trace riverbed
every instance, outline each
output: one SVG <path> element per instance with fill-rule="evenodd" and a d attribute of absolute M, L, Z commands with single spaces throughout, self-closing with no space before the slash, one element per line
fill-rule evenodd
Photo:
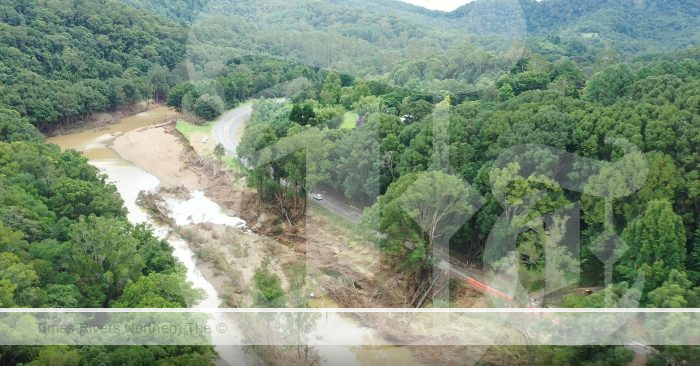
<path fill-rule="evenodd" d="M 122 158 L 111 146 L 116 137 L 140 129 L 146 133 L 151 130 L 143 128 L 160 124 L 174 117 L 169 108 L 159 107 L 123 119 L 107 127 L 49 138 L 48 142 L 55 143 L 63 149 L 73 149 L 81 152 L 89 159 L 90 163 L 100 169 L 117 188 L 128 210 L 128 219 L 133 223 L 147 223 L 154 227 L 158 237 L 168 240 L 174 250 L 173 255 L 187 268 L 187 278 L 195 288 L 202 289 L 204 298 L 193 307 L 198 308 L 217 308 L 221 306 L 222 300 L 216 288 L 203 274 L 197 264 L 193 251 L 184 240 L 174 239 L 169 235 L 170 229 L 155 225 L 148 215 L 136 202 L 140 191 L 155 191 L 160 185 L 174 182 L 163 182 L 157 176 L 167 180 L 170 176 L 161 171 L 146 171 L 135 164 Z M 335 346 L 341 338 L 351 344 L 374 344 L 379 337 L 372 329 L 361 326 L 353 320 L 334 313 L 329 313 L 323 316 L 321 330 L 309 334 L 321 343 L 329 345 L 316 348 L 324 364 L 341 365 L 392 365 L 411 366 L 420 364 L 406 347 L 353 347 Z M 207 222 L 229 226 L 245 230 L 246 223 L 239 218 L 229 216 L 213 201 L 209 199 L 200 191 L 192 191 L 189 199 L 168 201 L 167 206 L 178 225 Z M 253 360 L 239 347 L 215 346 L 221 358 L 218 364 L 240 364 Z M 329 300 L 314 305 L 331 308 L 336 306 Z M 143 154 L 144 159 L 157 159 L 157 155 Z M 152 141 L 153 147 L 157 152 L 158 141 Z M 217 319 L 211 319 L 213 325 Z M 134 161 L 133 155 L 129 160 Z"/>

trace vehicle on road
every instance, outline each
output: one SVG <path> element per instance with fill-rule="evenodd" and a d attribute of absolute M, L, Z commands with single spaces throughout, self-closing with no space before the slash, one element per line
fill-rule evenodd
<path fill-rule="evenodd" d="M 323 196 L 320 194 L 315 194 L 314 193 L 313 198 L 319 201 L 323 200 Z"/>

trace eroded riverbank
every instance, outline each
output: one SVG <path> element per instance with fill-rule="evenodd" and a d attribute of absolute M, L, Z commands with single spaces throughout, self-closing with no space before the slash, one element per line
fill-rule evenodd
<path fill-rule="evenodd" d="M 201 161 L 184 142 L 171 125 L 151 127 L 170 119 L 169 110 L 157 109 L 126 118 L 122 122 L 107 127 L 60 136 L 48 139 L 63 148 L 81 150 L 92 164 L 100 168 L 117 187 L 129 211 L 129 219 L 135 223 L 146 222 L 155 226 L 160 237 L 168 238 L 174 249 L 174 255 L 187 267 L 187 279 L 205 292 L 205 298 L 196 306 L 205 308 L 218 306 L 223 302 L 230 306 L 232 299 L 219 295 L 228 292 L 234 280 L 239 283 L 238 292 L 233 292 L 240 306 L 251 306 L 252 293 L 251 278 L 255 270 L 265 258 L 273 258 L 273 272 L 279 273 L 285 288 L 289 288 L 290 268 L 307 260 L 292 249 L 273 240 L 245 233 L 236 217 L 244 216 L 255 205 L 250 201 L 252 193 L 232 183 L 228 175 L 215 171 Z M 399 360 L 402 365 L 419 365 L 407 349 L 398 347 L 348 347 L 324 346 L 317 349 L 321 361 L 326 364 L 350 364 L 373 365 Z M 156 191 L 160 188 L 176 188 L 184 185 L 187 197 L 179 199 L 165 195 L 163 199 L 176 222 L 181 221 L 176 236 L 171 235 L 169 230 L 154 224 L 147 212 L 136 203 L 140 191 Z M 360 325 L 355 321 L 333 314 L 323 320 L 334 325 L 332 334 L 313 334 L 318 339 L 326 338 L 329 345 L 334 343 L 333 336 L 337 333 L 368 341 L 377 336 L 373 330 Z M 221 206 L 219 221 L 187 216 L 187 212 L 203 208 L 197 202 L 207 197 L 213 204 Z M 216 347 L 222 358 L 239 362 L 246 359 L 238 347 Z M 186 230 L 194 230 L 195 234 L 203 237 L 201 248 L 180 238 Z M 331 307 L 335 305 L 330 299 L 321 299 L 318 306 Z M 334 279 L 319 272 L 319 289 L 323 282 Z M 231 273 L 230 268 L 245 268 L 246 274 Z M 311 295 L 303 292 L 295 294 L 302 300 Z M 232 241 L 238 245 L 222 245 L 222 240 Z M 207 214 L 212 213 L 212 207 L 203 207 Z M 259 213 L 248 214 L 252 217 L 259 217 Z M 210 258 L 205 258 L 208 249 Z M 310 287 L 307 291 L 317 291 Z"/>
<path fill-rule="evenodd" d="M 207 280 L 198 266 L 194 255 L 187 242 L 171 235 L 171 228 L 160 226 L 152 221 L 148 213 L 137 204 L 140 191 L 155 191 L 162 183 L 156 176 L 124 159 L 109 146 L 116 137 L 139 128 L 161 124 L 175 118 L 173 112 L 166 107 L 159 107 L 151 110 L 127 117 L 115 123 L 95 129 L 89 129 L 50 138 L 46 141 L 56 144 L 63 149 L 73 149 L 79 151 L 89 159 L 90 163 L 98 168 L 108 177 L 108 181 L 114 184 L 121 196 L 128 211 L 128 219 L 135 224 L 145 223 L 152 226 L 156 235 L 162 239 L 167 239 L 173 249 L 173 254 L 183 265 L 186 269 L 186 278 L 196 288 L 201 290 L 203 297 L 194 307 L 199 308 L 214 308 L 219 307 L 222 301 L 216 288 Z M 221 358 L 240 361 L 249 359 L 240 347 L 215 347 Z M 209 321 L 215 324 L 214 318 Z"/>

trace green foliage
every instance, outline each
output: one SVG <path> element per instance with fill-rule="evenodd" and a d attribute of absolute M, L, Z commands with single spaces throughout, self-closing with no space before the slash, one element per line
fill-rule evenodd
<path fill-rule="evenodd" d="M 220 115 L 224 108 L 224 104 L 220 97 L 208 94 L 204 94 L 196 99 L 193 110 L 195 115 L 206 120 L 212 120 Z"/>
<path fill-rule="evenodd" d="M 589 81 L 584 91 L 584 97 L 588 100 L 606 105 L 610 105 L 614 103 L 621 97 L 625 95 L 626 89 L 633 82 L 634 76 L 629 66 L 622 64 L 611 66 L 600 72 L 595 74 Z"/>
<path fill-rule="evenodd" d="M 529 34 L 533 43 L 548 53 L 558 55 L 566 53 L 580 60 L 589 59 L 598 52 L 602 52 L 606 44 L 610 44 L 621 53 L 623 57 L 632 57 L 638 54 L 672 50 L 697 44 L 698 26 L 696 19 L 698 13 L 692 0 L 674 0 L 659 2 L 616 1 L 604 0 L 581 2 L 574 2 L 563 0 L 549 0 L 542 2 L 530 1 L 520 2 Z M 470 4 L 465 9 L 456 11 L 457 15 L 469 10 Z M 494 22 L 494 26 L 500 26 L 499 22 Z M 673 23 L 675 27 L 669 27 L 668 23 Z"/>
<path fill-rule="evenodd" d="M 257 290 L 255 304 L 256 307 L 272 308 L 281 308 L 285 306 L 285 294 L 280 283 L 280 279 L 278 275 L 269 271 L 268 266 L 268 262 L 263 262 L 260 268 L 257 269 L 253 278 Z"/>
<path fill-rule="evenodd" d="M 174 87 L 169 91 L 166 102 L 167 106 L 174 108 L 179 111 L 183 111 L 183 100 L 186 96 L 191 99 L 195 100 L 200 97 L 200 94 L 196 87 L 190 82 L 184 82 Z"/>
<path fill-rule="evenodd" d="M 289 120 L 303 126 L 310 125 L 314 125 L 317 123 L 316 114 L 314 111 L 313 106 L 307 103 L 308 104 L 300 105 L 295 104 L 292 109 L 289 115 Z"/>
<path fill-rule="evenodd" d="M 320 99 L 322 103 L 329 105 L 337 104 L 340 100 L 341 94 L 341 89 L 342 85 L 339 76 L 335 73 L 329 73 L 324 82 L 322 90 L 320 94 Z"/>
<path fill-rule="evenodd" d="M 251 172 L 249 181 L 265 199 L 274 199 L 274 192 L 293 193 L 302 198 L 305 190 L 293 187 L 305 182 L 307 187 L 324 186 L 334 189 L 352 200 L 376 205 L 366 212 L 366 222 L 382 234 L 375 238 L 386 251 L 401 258 L 404 263 L 421 263 L 431 240 L 406 212 L 399 199 L 415 181 L 413 173 L 428 171 L 440 166 L 435 160 L 448 161 L 460 178 L 472 184 L 485 199 L 484 206 L 451 237 L 451 246 L 477 261 L 493 254 L 484 252 L 484 244 L 496 219 L 505 211 L 513 210 L 512 218 L 522 225 L 579 198 L 560 188 L 551 174 L 552 158 L 545 152 L 531 156 L 533 168 L 508 167 L 504 170 L 492 171 L 490 163 L 505 150 L 521 144 L 544 144 L 602 161 L 620 161 L 604 168 L 580 198 L 583 207 L 581 264 L 592 281 L 602 280 L 602 266 L 588 245 L 603 230 L 604 206 L 601 195 L 627 196 L 615 201 L 615 227 L 633 233 L 634 222 L 656 199 L 673 202 L 672 214 L 664 214 L 671 226 L 660 230 L 666 234 L 696 231 L 693 197 L 700 196 L 694 183 L 700 175 L 697 168 L 700 158 L 695 140 L 700 130 L 700 109 L 694 108 L 693 96 L 698 92 L 700 72 L 697 60 L 657 61 L 636 72 L 623 65 L 613 65 L 596 74 L 583 92 L 584 98 L 578 98 L 587 81 L 575 61 L 565 58 L 551 64 L 531 53 L 503 86 L 512 89 L 513 85 L 546 90 L 527 90 L 500 103 L 485 100 L 456 103 L 451 97 L 434 106 L 442 98 L 360 80 L 342 87 L 341 100 L 357 98 L 351 107 L 364 114 L 361 125 L 349 131 L 299 127 L 304 105 L 320 105 L 316 100 L 284 107 L 269 101 L 257 106 L 239 149 L 240 156 L 252 163 L 264 155 L 266 160 L 283 151 L 296 152 L 277 158 Z M 635 249 L 626 254 L 622 279 L 634 279 L 638 270 L 646 270 L 650 276 L 646 293 L 661 285 L 672 269 L 682 270 L 693 263 L 686 271 L 694 279 L 699 255 L 691 255 L 692 248 L 673 238 L 665 248 L 641 247 L 642 241 L 630 237 L 624 240 Z M 540 232 L 532 230 L 519 237 L 518 250 L 527 254 L 523 263 L 530 288 L 540 288 L 546 242 Z M 604 142 L 607 137 L 623 138 L 638 146 L 646 159 L 620 160 L 622 151 Z M 628 197 L 624 175 L 641 176 L 644 165 L 649 167 L 646 184 Z M 505 210 L 504 205 L 527 205 L 523 198 L 543 190 L 546 194 L 521 216 L 513 207 Z M 316 107 L 317 118 L 325 120 L 341 111 L 341 105 Z M 576 265 L 564 252 L 560 255 L 563 274 Z M 575 180 L 587 172 L 574 170 L 562 173 Z M 434 141 L 436 133 L 448 144 L 435 150 Z M 619 85 L 613 96 L 593 93 L 597 88 L 607 92 Z M 448 192 L 457 185 L 457 181 L 439 190 Z M 553 85 L 552 81 L 565 79 L 567 85 Z M 651 254 L 663 253 L 663 264 Z M 551 238 L 548 245 L 555 249 L 557 240 Z M 394 101 L 401 94 L 401 103 Z"/>
<path fill-rule="evenodd" d="M 472 187 L 465 185 L 460 178 L 437 171 L 430 171 L 418 177 L 413 183 L 398 199 L 398 203 L 419 226 L 431 249 L 438 239 L 448 237 L 450 233 L 456 232 L 476 210 L 480 205 L 480 196 Z"/>
<path fill-rule="evenodd" d="M 61 178 L 55 181 L 50 187 L 50 196 L 47 202 L 47 207 L 58 215 L 74 220 L 81 216 L 88 216 L 92 214 L 103 216 L 119 216 L 125 213 L 122 200 L 115 188 L 107 185 L 100 181 L 87 182 L 79 179 Z"/>
<path fill-rule="evenodd" d="M 213 153 L 217 161 L 221 161 L 225 154 L 225 150 L 222 144 L 220 143 L 218 143 L 215 147 L 213 151 Z"/>
<path fill-rule="evenodd" d="M 134 6 L 135 8 L 147 10 L 153 13 L 165 16 L 177 21 L 193 21 L 199 13 L 207 4 L 210 0 L 126 0 L 121 0 L 125 3 Z"/>
<path fill-rule="evenodd" d="M 46 365 L 66 366 L 77 365 L 82 362 L 82 358 L 78 351 L 65 346 L 49 346 L 43 348 L 39 353 L 37 358 L 34 359 L 29 365 L 33 366 Z"/>
<path fill-rule="evenodd" d="M 139 278 L 145 265 L 137 250 L 138 242 L 129 232 L 129 227 L 123 221 L 91 215 L 87 217 L 81 217 L 78 222 L 70 227 L 71 233 L 70 240 L 72 247 L 71 256 L 75 263 L 75 269 L 78 279 L 78 286 L 85 297 L 95 300 L 90 307 L 100 307 L 119 297 L 127 284 Z"/>
<path fill-rule="evenodd" d="M 135 102 L 150 97 L 161 100 L 176 77 L 170 72 L 183 58 L 186 33 L 183 27 L 126 6 L 116 1 L 103 1 L 91 0 L 76 2 L 65 0 L 50 2 L 30 2 L 10 0 L 0 4 L 0 77 L 0 106 L 6 106 L 16 110 L 34 125 L 47 126 L 56 123 L 70 123 L 92 113 Z"/>
<path fill-rule="evenodd" d="M 190 288 L 182 272 L 170 273 L 172 274 L 155 273 L 145 276 L 140 277 L 137 281 L 129 283 L 125 288 L 122 296 L 115 302 L 114 306 L 128 308 L 140 307 L 147 308 L 177 308 L 185 306 L 188 307 L 193 305 L 199 294 Z"/>
<path fill-rule="evenodd" d="M 663 308 L 681 308 L 698 307 L 700 304 L 700 288 L 691 289 L 692 284 L 684 273 L 674 269 L 670 273 L 668 279 L 659 287 L 649 293 L 650 302 L 654 307 Z"/>
<path fill-rule="evenodd" d="M 105 183 L 104 177 L 80 155 L 75 152 L 61 153 L 56 147 L 39 142 L 34 128 L 25 121 L 15 119 L 18 125 L 3 137 L 14 142 L 0 142 L 0 275 L 0 307 L 68 307 L 72 308 L 117 306 L 178 307 L 190 306 L 199 296 L 185 280 L 183 270 L 172 255 L 172 249 L 168 243 L 156 238 L 149 227 L 144 225 L 134 226 L 128 223 L 122 202 L 114 187 Z M 151 364 L 211 364 L 215 356 L 211 347 L 103 347 L 52 346 L 48 347 L 0 347 L 1 364 L 60 365 L 90 364 L 96 360 L 118 364 L 131 362 L 135 359 Z M 16 118 L 16 113 L 10 113 L 9 117 Z"/>
<path fill-rule="evenodd" d="M 530 346 L 527 351 L 532 354 L 535 361 L 534 365 L 559 365 L 563 366 L 567 365 L 608 366 L 625 365 L 630 363 L 634 357 L 634 352 L 621 346 L 612 347 L 600 346 L 582 346 L 578 347 L 564 346 Z"/>
<path fill-rule="evenodd" d="M 345 114 L 346 112 L 343 106 L 338 105 L 334 106 L 326 107 L 319 108 L 315 110 L 315 117 L 319 125 L 325 125 L 330 128 L 338 128 L 342 126 L 345 122 Z M 353 128 L 354 126 L 354 120 L 353 122 Z"/>
<path fill-rule="evenodd" d="M 504 93 L 506 97 L 512 92 L 513 95 L 518 95 L 526 91 L 533 90 L 539 90 L 546 89 L 550 82 L 550 77 L 548 73 L 538 72 L 525 71 L 525 72 L 510 76 L 500 81 L 497 85 L 502 99 L 509 99 L 504 97 Z"/>
<path fill-rule="evenodd" d="M 661 352 L 650 359 L 647 365 L 652 366 L 664 366 L 678 364 L 678 363 L 695 364 L 700 362 L 700 349 L 695 346 L 672 346 L 665 346 L 661 347 Z"/>
<path fill-rule="evenodd" d="M 386 193 L 378 198 L 377 202 L 364 213 L 362 220 L 362 226 L 372 229 L 367 232 L 380 234 L 377 239 L 381 248 L 392 254 L 400 254 L 400 257 L 405 258 L 406 264 L 415 266 L 426 260 L 426 242 L 416 221 L 409 216 L 407 211 L 400 204 L 400 200 L 403 195 L 418 178 L 418 174 L 414 173 L 403 176 L 390 186 Z"/>
<path fill-rule="evenodd" d="M 623 238 L 630 247 L 629 255 L 625 256 L 627 260 L 618 270 L 628 279 L 633 279 L 638 268 L 646 273 L 646 289 L 653 289 L 661 285 L 673 270 L 684 270 L 686 255 L 686 238 L 682 218 L 673 212 L 671 204 L 667 201 L 650 201 L 643 216 L 632 221 L 624 231 Z"/>
<path fill-rule="evenodd" d="M 10 142 L 17 141 L 30 141 L 37 142 L 42 140 L 42 137 L 38 130 L 25 119 L 20 117 L 19 113 L 11 109 L 0 108 L 0 141 Z"/>

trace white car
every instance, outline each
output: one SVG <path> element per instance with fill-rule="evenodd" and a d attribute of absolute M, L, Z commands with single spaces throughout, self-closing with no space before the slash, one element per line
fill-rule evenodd
<path fill-rule="evenodd" d="M 317 201 L 323 200 L 323 196 L 320 194 L 314 194 L 313 197 L 314 199 L 319 200 Z"/>

